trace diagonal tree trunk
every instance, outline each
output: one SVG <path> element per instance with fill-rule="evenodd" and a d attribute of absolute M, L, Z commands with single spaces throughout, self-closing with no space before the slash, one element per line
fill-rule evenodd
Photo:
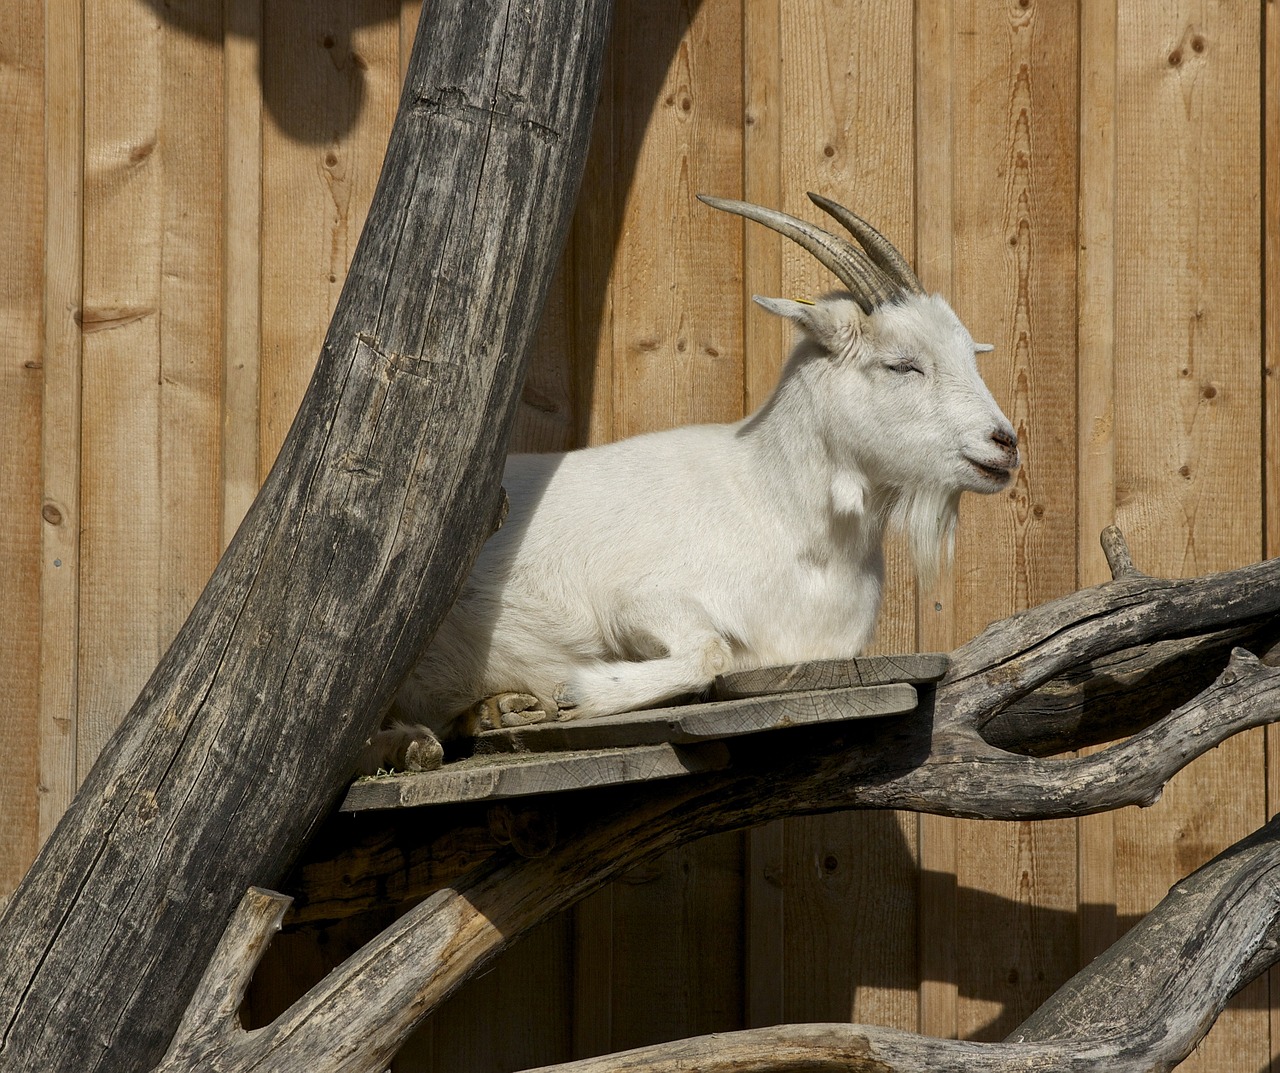
<path fill-rule="evenodd" d="M 315 375 L 270 478 L 189 618 L 0 920 L 0 1068 L 18 1070 L 138 1070 L 159 1061 L 223 927 L 248 884 L 276 882 L 348 777 L 353 759 L 421 646 L 429 639 L 500 512 L 499 474 L 528 346 L 565 233 L 583 165 L 612 4 L 606 0 L 439 0 L 423 17 L 379 186 Z"/>

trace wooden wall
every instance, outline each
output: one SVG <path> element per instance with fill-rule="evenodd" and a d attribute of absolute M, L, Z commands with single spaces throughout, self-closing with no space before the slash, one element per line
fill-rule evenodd
<path fill-rule="evenodd" d="M 917 593 L 896 551 L 880 650 L 951 649 L 995 618 L 1104 578 L 1097 531 L 1118 520 L 1147 572 L 1194 575 L 1279 554 L 1280 350 L 1280 13 L 1274 0 L 620 0 L 588 173 L 517 423 L 519 447 L 557 450 L 684 422 L 734 419 L 766 398 L 786 347 L 786 331 L 747 301 L 750 294 L 814 295 L 833 284 L 809 258 L 772 235 L 698 205 L 694 192 L 740 196 L 813 217 L 804 191 L 829 193 L 878 223 L 994 351 L 983 374 L 1023 439 L 1025 464 L 1009 494 L 966 502 L 953 572 L 931 591 Z M 12 889 L 185 614 L 270 464 L 306 383 L 374 186 L 418 12 L 396 0 L 0 0 L 0 250 L 0 816 L 0 892 Z M 1280 784 L 1276 736 L 1259 731 L 1236 738 L 1179 775 L 1158 806 L 1073 822 L 988 824 L 870 813 L 789 822 L 692 846 L 624 878 L 532 936 L 425 1025 L 398 1061 L 399 1071 L 510 1069 L 700 1032 L 791 1020 L 853 1019 L 980 1039 L 997 1039 L 1191 869 L 1265 820 Z M 1185 1068 L 1214 1073 L 1263 1073 L 1280 1056 L 1280 1003 L 1263 980 L 1241 994 Z"/>

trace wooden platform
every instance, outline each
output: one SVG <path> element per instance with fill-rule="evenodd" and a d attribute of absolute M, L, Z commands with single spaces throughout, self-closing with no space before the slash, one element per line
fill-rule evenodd
<path fill-rule="evenodd" d="M 912 654 L 825 661 L 738 673 L 715 681 L 714 700 L 593 719 L 556 721 L 482 733 L 475 739 L 473 755 L 433 771 L 361 778 L 352 785 L 341 807 L 346 812 L 501 799 L 673 777 L 712 770 L 729 764 L 729 753 L 722 741 L 743 735 L 779 732 L 791 727 L 902 715 L 918 706 L 917 684 L 937 681 L 948 669 L 946 655 Z"/>

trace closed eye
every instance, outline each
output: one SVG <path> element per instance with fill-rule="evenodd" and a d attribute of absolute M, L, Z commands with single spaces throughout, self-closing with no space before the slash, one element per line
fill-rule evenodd
<path fill-rule="evenodd" d="M 914 373 L 923 375 L 923 369 L 917 364 L 913 362 L 895 362 L 893 363 L 886 363 L 886 368 L 895 373 L 900 374 L 909 374 Z"/>

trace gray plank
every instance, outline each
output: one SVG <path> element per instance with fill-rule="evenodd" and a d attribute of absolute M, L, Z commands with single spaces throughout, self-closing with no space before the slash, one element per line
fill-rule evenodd
<path fill-rule="evenodd" d="M 628 783 L 663 779 L 722 768 L 728 764 L 727 750 L 714 744 L 691 747 L 658 744 L 631 748 L 572 751 L 539 754 L 513 753 L 477 757 L 452 763 L 434 771 L 362 778 L 352 784 L 340 808 L 348 812 L 509 798 Z"/>
<path fill-rule="evenodd" d="M 949 656 L 941 653 L 922 653 L 856 657 L 847 659 L 817 661 L 744 671 L 718 677 L 713 685 L 713 697 L 723 700 L 783 692 L 830 689 L 857 686 L 869 686 L 895 682 L 932 682 L 941 679 L 949 666 Z"/>
<path fill-rule="evenodd" d="M 914 687 L 904 682 L 883 685 L 789 693 L 647 710 L 591 719 L 558 721 L 485 732 L 476 737 L 476 752 L 543 752 L 555 750 L 614 748 L 666 742 L 685 743 L 732 737 L 791 726 L 902 714 L 913 710 L 919 702 Z"/>

